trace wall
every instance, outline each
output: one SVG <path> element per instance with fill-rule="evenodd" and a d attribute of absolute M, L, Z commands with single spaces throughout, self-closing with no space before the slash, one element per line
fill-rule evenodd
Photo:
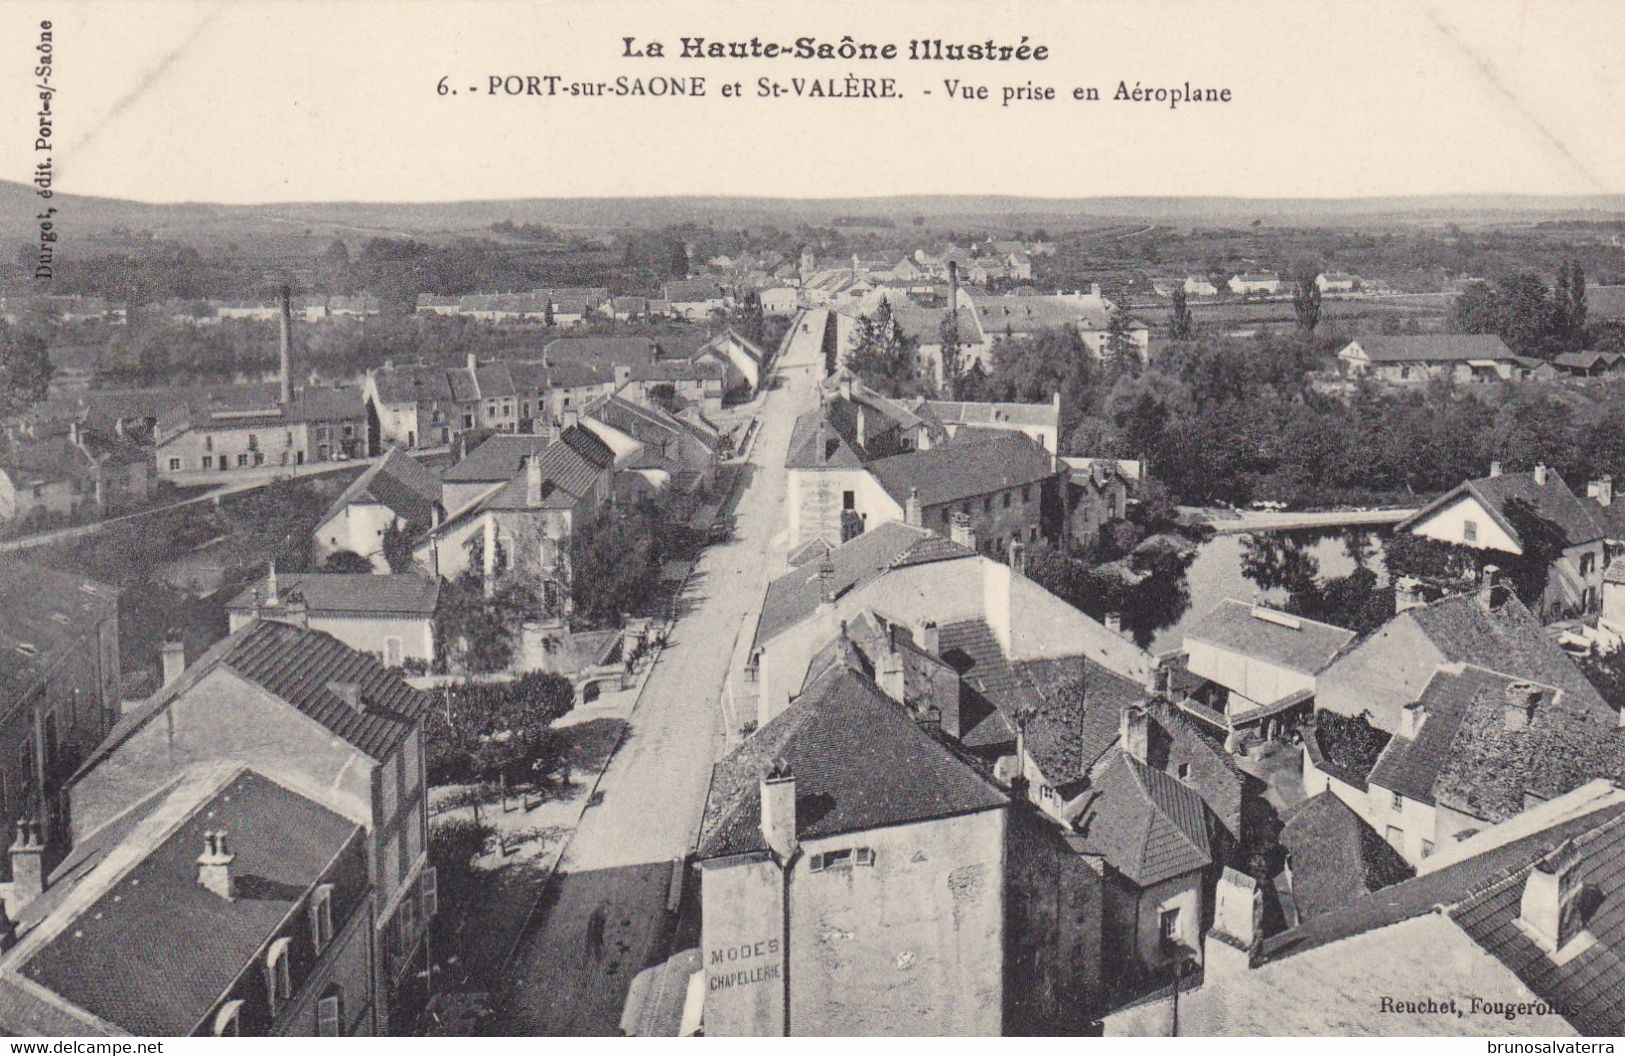
<path fill-rule="evenodd" d="M 1167 908 L 1180 910 L 1177 938 L 1196 961 L 1200 961 L 1204 903 L 1201 871 L 1196 871 L 1162 881 L 1140 892 L 1136 900 L 1137 915 L 1132 932 L 1131 953 L 1142 967 L 1152 969 L 1168 963 L 1169 959 L 1163 947 L 1160 929 L 1160 914 Z"/>
<path fill-rule="evenodd" d="M 866 529 L 903 519 L 904 511 L 867 471 L 862 469 L 792 469 L 788 471 L 789 523 L 791 546 L 798 546 L 813 538 L 822 538 L 834 545 L 841 543 L 841 518 L 845 491 L 854 491 L 854 510 L 865 518 Z"/>
<path fill-rule="evenodd" d="M 1315 676 L 1242 654 L 1200 639 L 1187 636 L 1183 646 L 1188 655 L 1188 669 L 1192 674 L 1217 682 L 1256 705 L 1266 705 L 1299 691 L 1315 689 Z M 1245 702 L 1232 700 L 1227 710 L 1231 718 L 1244 719 L 1246 710 L 1254 710 Z"/>
<path fill-rule="evenodd" d="M 928 507 L 922 511 L 923 525 L 944 536 L 950 535 L 952 513 L 957 510 L 967 513 L 980 546 L 987 547 L 1002 560 L 1007 559 L 1009 542 L 1013 537 L 1030 546 L 1042 536 L 1042 500 L 1044 487 L 1040 482 L 1026 485 L 1025 494 L 1020 486 L 954 503 Z"/>
<path fill-rule="evenodd" d="M 1437 816 L 1433 806 L 1408 797 L 1402 797 L 1400 809 L 1395 811 L 1393 792 L 1389 789 L 1372 783 L 1368 796 L 1369 808 L 1363 815 L 1376 832 L 1410 864 L 1414 866 L 1423 859 L 1423 842 L 1428 841 L 1437 846 Z M 1398 829 L 1398 836 L 1390 832 L 1390 828 Z"/>
<path fill-rule="evenodd" d="M 790 888 L 790 1018 L 792 1034 L 859 1036 L 887 1035 L 990 1036 L 1003 1032 L 1005 810 L 995 809 L 957 817 L 891 827 L 806 843 L 795 862 Z M 874 850 L 874 865 L 810 872 L 810 855 L 823 851 L 857 846 Z"/>
<path fill-rule="evenodd" d="M 331 635 L 352 648 L 375 656 L 382 660 L 386 654 L 386 638 L 399 638 L 402 658 L 432 661 L 434 652 L 432 621 L 428 616 L 395 617 L 380 615 L 357 616 L 319 614 L 309 616 L 308 627 Z"/>
<path fill-rule="evenodd" d="M 369 558 L 376 573 L 386 574 L 391 571 L 383 554 L 382 541 L 386 528 L 398 520 L 394 512 L 386 506 L 376 503 L 351 503 L 317 528 L 313 534 L 313 548 L 315 557 L 320 561 L 338 550 L 347 550 Z"/>
<path fill-rule="evenodd" d="M 263 771 L 267 776 L 359 824 L 371 826 L 370 762 L 348 743 L 282 701 L 224 668 L 216 668 L 168 704 L 165 712 L 150 719 L 93 768 L 80 776 L 70 790 L 72 823 L 76 838 L 92 831 L 168 781 L 183 768 L 199 762 L 236 761 Z"/>
<path fill-rule="evenodd" d="M 1370 712 L 1369 722 L 1390 734 L 1398 730 L 1401 709 L 1418 698 L 1443 657 L 1410 616 L 1403 613 L 1316 676 L 1316 706 L 1351 718 Z"/>
<path fill-rule="evenodd" d="M 256 426 L 233 426 L 225 422 L 213 421 L 189 429 L 156 448 L 157 471 L 161 478 L 185 473 L 212 472 L 223 476 L 270 467 L 291 467 L 304 464 L 309 458 L 308 429 L 306 423 L 291 420 Z M 238 465 L 240 457 L 247 457 L 246 465 Z"/>
<path fill-rule="evenodd" d="M 1523 549 L 1492 519 L 1489 513 L 1474 499 L 1464 496 L 1412 527 L 1412 533 L 1427 538 L 1520 555 Z M 1469 520 L 1476 526 L 1476 541 L 1470 541 L 1465 538 L 1465 525 Z"/>
<path fill-rule="evenodd" d="M 1076 854 L 1063 840 L 1056 828 L 1029 810 L 1015 806 L 1007 818 L 1006 1032 L 1019 1035 L 1078 1034 L 1101 1006 L 1104 893 L 1099 859 Z"/>
<path fill-rule="evenodd" d="M 765 855 L 700 863 L 702 920 L 701 953 L 705 981 L 703 1022 L 706 1036 L 782 1036 L 785 1032 L 783 873 L 773 859 Z"/>

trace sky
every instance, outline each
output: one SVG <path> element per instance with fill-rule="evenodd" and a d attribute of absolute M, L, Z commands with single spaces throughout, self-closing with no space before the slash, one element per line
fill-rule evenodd
<path fill-rule="evenodd" d="M 34 67 L 42 17 L 52 21 L 53 161 L 59 191 L 153 201 L 429 201 L 531 197 L 702 195 L 845 197 L 911 194 L 1003 194 L 1047 197 L 1138 196 L 1346 197 L 1482 193 L 1625 194 L 1624 4 L 1613 0 L 1292 0 L 992 0 L 762 2 L 562 0 L 445 3 L 284 0 L 105 3 L 98 0 L 7 0 L 0 17 L 0 178 L 28 180 L 37 161 Z M 679 59 L 671 56 L 680 36 L 906 42 L 915 37 L 1046 45 L 1046 61 L 953 63 Z M 546 98 L 485 95 L 489 77 L 552 75 L 583 82 L 654 76 L 706 77 L 705 98 Z M 893 77 L 902 99 L 755 99 L 756 80 L 846 76 Z M 1111 101 L 1118 85 L 1228 87 L 1232 102 L 1180 105 Z M 663 59 L 622 57 L 624 35 L 668 44 Z M 1054 87 L 1055 101 L 1000 103 L 1002 88 Z M 990 101 L 950 99 L 946 80 L 988 87 Z M 1073 101 L 1077 86 L 1098 88 L 1101 102 Z M 722 98 L 722 86 L 737 80 L 746 97 Z"/>

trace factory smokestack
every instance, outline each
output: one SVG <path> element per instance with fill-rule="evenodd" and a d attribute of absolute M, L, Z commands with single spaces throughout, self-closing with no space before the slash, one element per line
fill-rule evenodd
<path fill-rule="evenodd" d="M 291 300 L 291 289 L 287 284 L 281 287 L 281 302 L 279 348 L 279 401 L 284 405 L 291 403 L 292 399 L 291 368 L 291 327 L 292 323 Z"/>

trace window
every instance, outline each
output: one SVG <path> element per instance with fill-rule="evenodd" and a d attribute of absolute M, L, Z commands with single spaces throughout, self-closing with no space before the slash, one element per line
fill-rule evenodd
<path fill-rule="evenodd" d="M 286 451 L 279 453 L 279 464 L 286 466 L 288 463 L 288 455 Z"/>
<path fill-rule="evenodd" d="M 213 469 L 213 455 L 205 455 L 202 459 L 202 469 Z"/>
<path fill-rule="evenodd" d="M 169 458 L 169 471 L 179 471 L 181 467 L 181 459 L 177 458 Z"/>
<path fill-rule="evenodd" d="M 1477 526 L 1475 521 L 1468 519 L 1463 521 L 1463 539 L 1468 542 L 1473 542 L 1477 540 Z"/>
<path fill-rule="evenodd" d="M 1176 907 L 1161 910 L 1159 918 L 1159 933 L 1163 942 L 1170 944 L 1176 942 L 1179 935 L 1180 909 Z"/>
<path fill-rule="evenodd" d="M 385 666 L 394 667 L 399 666 L 402 662 L 402 640 L 398 637 L 385 637 L 384 660 Z"/>
<path fill-rule="evenodd" d="M 1184 781 L 1188 779 L 1190 775 L 1190 765 L 1187 763 L 1180 763 L 1177 767 L 1176 773 L 1179 780 Z"/>
<path fill-rule="evenodd" d="M 983 510 L 984 514 L 991 513 L 992 509 L 992 496 L 985 496 L 983 500 Z"/>
<path fill-rule="evenodd" d="M 435 867 L 427 867 L 423 870 L 420 892 L 422 907 L 422 916 L 426 920 L 431 918 L 438 914 L 438 898 L 437 873 Z"/>
<path fill-rule="evenodd" d="M 1403 830 L 1397 826 L 1386 826 L 1385 839 L 1392 845 L 1398 846 L 1402 844 L 1404 835 Z"/>
<path fill-rule="evenodd" d="M 855 510 L 855 492 L 851 490 L 845 490 L 842 495 L 842 506 L 843 510 Z"/>
<path fill-rule="evenodd" d="M 292 992 L 289 951 L 290 940 L 286 937 L 275 940 L 267 953 L 266 968 L 266 984 L 270 1010 L 274 1016 L 290 997 Z"/>
<path fill-rule="evenodd" d="M 205 435 L 204 439 L 206 451 L 212 451 L 213 449 L 212 435 Z"/>
<path fill-rule="evenodd" d="M 317 1001 L 316 1012 L 316 1037 L 338 1037 L 343 1035 L 343 988 L 337 984 L 332 984 Z"/>
<path fill-rule="evenodd" d="M 1401 793 L 1395 792 L 1392 795 L 1392 808 L 1395 813 L 1402 812 L 1404 808 L 1404 799 Z"/>
<path fill-rule="evenodd" d="M 411 898 L 406 898 L 401 901 L 397 917 L 400 940 L 400 949 L 403 954 L 409 954 L 414 946 L 417 935 L 417 902 Z"/>
<path fill-rule="evenodd" d="M 293 443 L 293 435 L 291 431 L 287 431 L 285 434 L 285 447 L 292 447 Z"/>
<path fill-rule="evenodd" d="M 811 855 L 809 868 L 814 872 L 858 866 L 873 866 L 875 862 L 875 853 L 872 848 L 844 848 Z"/>
<path fill-rule="evenodd" d="M 324 884 L 315 889 L 310 907 L 310 920 L 313 945 L 315 952 L 319 955 L 333 939 L 333 924 L 331 904 L 334 887 L 330 884 Z"/>
<path fill-rule="evenodd" d="M 245 453 L 239 453 L 237 456 L 237 466 L 240 468 L 245 468 L 248 464 L 248 455 Z"/>
<path fill-rule="evenodd" d="M 1434 849 L 1433 841 L 1424 839 L 1421 843 L 1421 856 L 1425 858 L 1431 855 Z"/>
<path fill-rule="evenodd" d="M 253 455 L 253 466 L 259 466 L 264 464 L 264 453 L 256 450 Z"/>
<path fill-rule="evenodd" d="M 1031 485 L 1024 485 L 1022 489 L 1022 501 L 1024 504 L 1030 502 L 1030 495 Z"/>
<path fill-rule="evenodd" d="M 213 1035 L 217 1037 L 235 1037 L 241 1035 L 240 1022 L 240 1013 L 243 1002 L 239 1000 L 232 1000 L 225 1003 L 217 1013 L 213 1021 L 212 1030 Z"/>
<path fill-rule="evenodd" d="M 1012 501 L 1012 493 L 1008 491 L 1003 493 L 1003 507 L 1007 509 L 1011 507 Z"/>

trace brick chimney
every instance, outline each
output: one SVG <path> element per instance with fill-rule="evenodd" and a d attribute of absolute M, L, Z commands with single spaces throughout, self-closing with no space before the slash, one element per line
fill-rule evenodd
<path fill-rule="evenodd" d="M 817 571 L 820 590 L 820 609 L 828 609 L 833 608 L 836 593 L 835 582 L 835 569 L 831 558 L 827 552 L 821 559 Z"/>
<path fill-rule="evenodd" d="M 1537 486 L 1545 486 L 1548 482 L 1549 474 L 1548 467 L 1543 463 L 1538 463 L 1533 470 L 1533 477 L 1534 481 Z"/>
<path fill-rule="evenodd" d="M 924 619 L 915 622 L 912 629 L 913 636 L 916 644 L 923 651 L 934 656 L 940 655 L 940 637 L 938 625 L 934 620 Z"/>
<path fill-rule="evenodd" d="M 177 637 L 164 641 L 160 649 L 163 685 L 168 686 L 177 680 L 185 670 L 186 664 L 185 643 Z"/>
<path fill-rule="evenodd" d="M 1496 478 L 1502 475 L 1503 471 L 1503 463 L 1498 460 L 1493 460 L 1489 466 L 1489 474 L 1490 478 Z"/>
<path fill-rule="evenodd" d="M 279 341 L 279 399 L 281 404 L 285 405 L 291 402 L 293 397 L 291 382 L 291 329 L 292 325 L 291 290 L 288 285 L 283 285 L 280 292 L 281 296 Z"/>
<path fill-rule="evenodd" d="M 1401 576 L 1394 582 L 1395 614 L 1427 604 L 1422 589 L 1422 584 L 1419 579 L 1409 576 Z"/>
<path fill-rule="evenodd" d="M 1531 682 L 1518 681 L 1508 684 L 1504 691 L 1503 714 L 1504 718 L 1503 727 L 1509 731 L 1521 730 L 1527 728 L 1541 696 L 1541 690 Z"/>
<path fill-rule="evenodd" d="M 772 764 L 762 778 L 760 788 L 760 829 L 764 840 L 772 851 L 781 859 L 787 859 L 797 848 L 796 784 L 792 770 L 787 761 L 779 759 Z"/>
<path fill-rule="evenodd" d="M 1110 633 L 1121 636 L 1122 632 L 1122 628 L 1121 613 L 1115 612 L 1108 612 L 1104 614 L 1103 623 L 1105 627 Z"/>
<path fill-rule="evenodd" d="M 1262 934 L 1263 896 L 1257 880 L 1227 865 L 1216 885 L 1214 919 L 1204 941 L 1203 953 L 1204 980 L 1209 980 L 1249 970 L 1257 964 Z"/>
<path fill-rule="evenodd" d="M 951 541 L 973 551 L 977 549 L 977 539 L 975 530 L 972 526 L 969 515 L 961 511 L 957 511 L 952 514 L 950 521 L 950 537 Z"/>
<path fill-rule="evenodd" d="M 906 675 L 902 654 L 897 642 L 898 628 L 894 623 L 887 626 L 882 655 L 877 659 L 876 672 L 876 681 L 879 688 L 895 701 L 902 703 L 906 701 Z"/>
<path fill-rule="evenodd" d="M 905 504 L 905 512 L 904 519 L 906 524 L 917 526 L 923 525 L 923 512 L 919 500 L 917 487 L 911 486 L 908 498 Z"/>
<path fill-rule="evenodd" d="M 235 856 L 229 849 L 226 830 L 212 831 L 205 831 L 203 851 L 197 859 L 197 882 L 218 896 L 228 901 L 234 900 L 235 892 L 233 864 Z"/>
<path fill-rule="evenodd" d="M 1026 545 L 1017 539 L 1012 538 L 1009 544 L 1009 566 L 1017 573 L 1026 574 Z"/>
<path fill-rule="evenodd" d="M 534 508 L 539 507 L 542 502 L 543 477 L 540 459 L 537 453 L 533 453 L 525 459 L 526 499 L 527 506 Z"/>
<path fill-rule="evenodd" d="M 1582 918 L 1584 885 L 1580 877 L 1581 856 L 1574 842 L 1570 838 L 1532 867 L 1526 880 L 1516 925 L 1549 954 L 1556 954 L 1581 932 L 1584 922 Z"/>
<path fill-rule="evenodd" d="M 43 856 L 44 848 L 39 821 L 20 818 L 16 824 L 16 835 L 9 852 L 12 871 L 12 896 L 19 908 L 25 906 L 41 894 L 44 888 Z"/>
<path fill-rule="evenodd" d="M 1490 612 L 1495 611 L 1503 599 L 1502 592 L 1505 588 L 1500 581 L 1500 568 L 1490 563 L 1482 568 L 1478 597 L 1481 607 Z"/>
<path fill-rule="evenodd" d="M 1606 475 L 1601 478 L 1588 484 L 1587 490 L 1588 496 L 1596 501 L 1598 505 L 1606 508 L 1611 506 L 1613 494 L 1612 477 Z"/>
<path fill-rule="evenodd" d="M 1425 704 L 1419 700 L 1407 705 L 1401 709 L 1398 735 L 1409 740 L 1415 740 L 1427 718 Z"/>
<path fill-rule="evenodd" d="M 1149 722 L 1147 712 L 1143 706 L 1136 704 L 1123 708 L 1120 714 L 1120 747 L 1124 754 L 1143 764 L 1147 762 L 1149 751 Z"/>
<path fill-rule="evenodd" d="M 269 561 L 265 605 L 275 608 L 280 602 L 277 574 L 275 560 Z"/>

